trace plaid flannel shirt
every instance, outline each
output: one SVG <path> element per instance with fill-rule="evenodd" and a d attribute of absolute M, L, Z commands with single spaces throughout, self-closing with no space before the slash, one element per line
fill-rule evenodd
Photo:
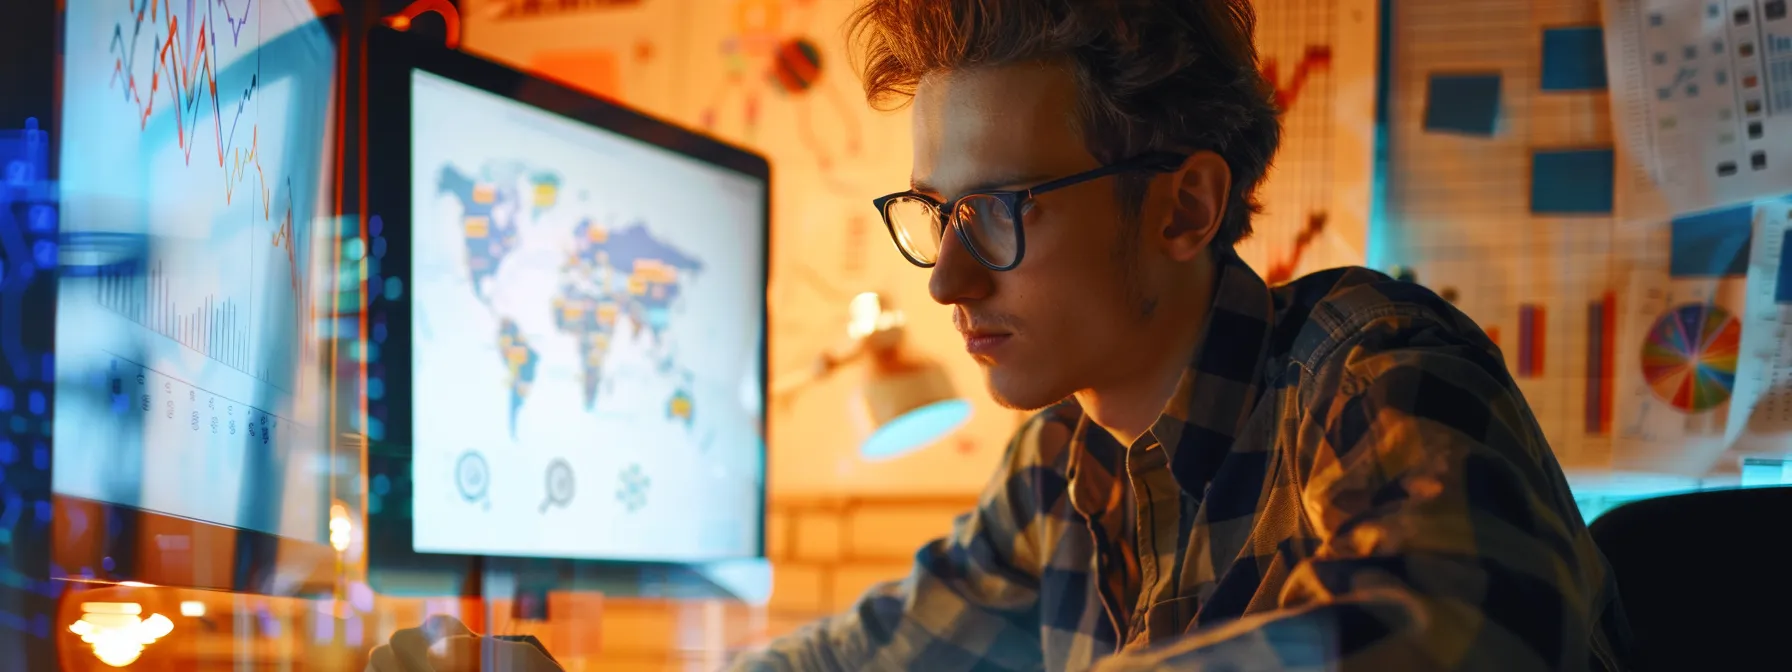
<path fill-rule="evenodd" d="M 1236 256 L 1225 255 L 1203 342 L 1161 417 L 1133 446 L 1121 445 L 1068 401 L 1040 412 L 1019 430 L 976 509 L 958 520 L 951 534 L 920 549 L 911 576 L 872 588 L 852 610 L 805 628 L 734 662 L 745 670 L 1220 670 L 1617 669 L 1626 631 L 1608 568 L 1594 545 L 1551 450 L 1494 344 L 1472 321 L 1428 290 L 1359 268 L 1318 273 L 1272 290 Z"/>

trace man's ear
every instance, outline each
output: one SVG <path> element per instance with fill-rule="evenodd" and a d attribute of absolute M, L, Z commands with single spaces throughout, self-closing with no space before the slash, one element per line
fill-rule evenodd
<path fill-rule="evenodd" d="M 1190 155 L 1178 170 L 1170 175 L 1170 186 L 1174 201 L 1172 212 L 1163 225 L 1163 242 L 1170 257 L 1178 261 L 1191 261 L 1204 250 L 1215 236 L 1223 220 L 1231 184 L 1230 170 L 1224 159 L 1214 151 L 1204 150 Z"/>

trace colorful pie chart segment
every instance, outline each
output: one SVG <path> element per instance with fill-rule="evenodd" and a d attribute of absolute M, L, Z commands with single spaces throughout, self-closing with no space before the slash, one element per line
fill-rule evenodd
<path fill-rule="evenodd" d="M 1734 383 L 1739 349 L 1740 324 L 1732 314 L 1718 306 L 1706 304 L 1685 304 L 1677 307 L 1661 316 L 1650 330 L 1643 345 L 1641 364 L 1646 381 L 1659 399 L 1685 412 L 1694 413 L 1710 410 L 1728 400 Z"/>

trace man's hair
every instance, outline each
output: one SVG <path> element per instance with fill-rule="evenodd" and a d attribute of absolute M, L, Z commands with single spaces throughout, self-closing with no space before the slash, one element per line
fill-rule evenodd
<path fill-rule="evenodd" d="M 1280 131 L 1273 89 L 1260 72 L 1252 36 L 1256 19 L 1249 0 L 866 0 L 848 19 L 848 35 L 863 48 L 862 75 L 868 101 L 880 109 L 898 108 L 910 101 L 921 78 L 932 72 L 1040 61 L 1067 63 L 1075 76 L 1079 99 L 1075 120 L 1092 155 L 1105 164 L 1152 151 L 1215 151 L 1228 163 L 1232 180 L 1224 217 L 1213 245 L 1226 250 L 1249 234 L 1251 214 L 1261 209 L 1254 197 L 1279 142 Z M 1122 177 L 1118 191 L 1128 220 L 1136 222 L 1151 176 L 1135 174 Z"/>

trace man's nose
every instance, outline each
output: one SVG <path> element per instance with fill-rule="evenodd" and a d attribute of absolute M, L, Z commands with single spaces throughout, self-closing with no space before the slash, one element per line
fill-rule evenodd
<path fill-rule="evenodd" d="M 964 244 L 954 225 L 946 230 L 940 245 L 939 255 L 931 271 L 929 287 L 930 295 L 935 301 L 944 305 L 953 305 L 970 302 L 988 297 L 993 286 L 992 271 L 977 260 Z"/>

